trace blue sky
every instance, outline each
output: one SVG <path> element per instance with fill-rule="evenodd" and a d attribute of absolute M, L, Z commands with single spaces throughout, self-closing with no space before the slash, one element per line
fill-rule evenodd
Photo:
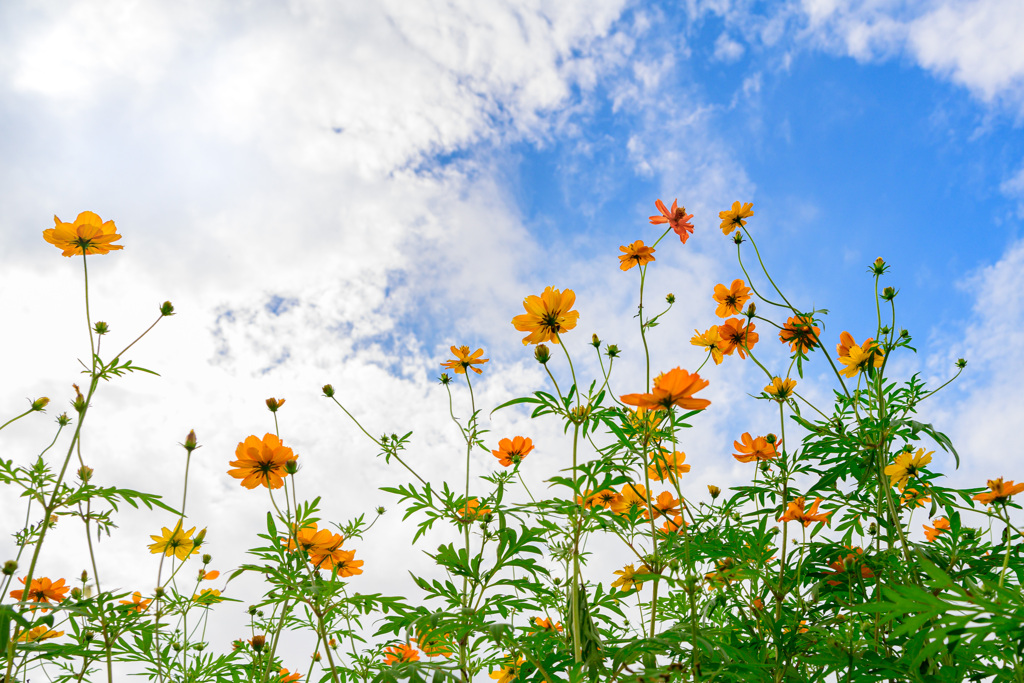
<path fill-rule="evenodd" d="M 509 323 L 525 297 L 551 285 L 576 289 L 581 316 L 573 351 L 583 359 L 592 331 L 623 347 L 621 394 L 642 359 L 633 329 L 636 276 L 618 271 L 618 245 L 660 234 L 647 221 L 657 199 L 678 200 L 695 214 L 696 232 L 686 245 L 666 237 L 649 272 L 651 297 L 674 292 L 680 301 L 652 341 L 655 369 L 698 366 L 702 359 L 688 338 L 715 322 L 711 290 L 739 275 L 732 243 L 719 232 L 717 213 L 737 200 L 754 202 L 753 230 L 776 280 L 801 304 L 830 308 L 826 337 L 849 329 L 858 340 L 874 331 L 868 265 L 879 255 L 891 263 L 901 325 L 913 331 L 920 355 L 900 361 L 899 371 L 944 381 L 959 355 L 971 361 L 963 380 L 925 411 L 946 426 L 966 459 L 954 480 L 974 487 L 993 476 L 1024 479 L 1005 455 L 1024 413 L 1011 399 L 1024 379 L 1024 243 L 1020 232 L 1024 214 L 1024 9 L 1016 0 L 829 2 L 516 2 L 251 3 L 113 3 L 79 0 L 52 4 L 9 2 L 0 7 L 0 203 L 0 315 L 20 330 L 4 343 L 17 362 L 4 368 L 5 411 L 14 414 L 24 396 L 49 395 L 57 406 L 67 400 L 85 344 L 78 262 L 62 258 L 40 238 L 55 212 L 67 221 L 87 209 L 118 222 L 126 249 L 91 263 L 95 317 L 111 322 L 113 344 L 146 328 L 160 302 L 170 298 L 180 311 L 137 347 L 136 363 L 159 370 L 162 378 L 133 377 L 103 389 L 85 444 L 100 479 L 177 496 L 178 442 L 194 427 L 204 445 L 190 501 L 224 566 L 240 563 L 245 546 L 227 520 L 263 518 L 266 506 L 223 475 L 236 443 L 271 428 L 262 399 L 285 396 L 281 436 L 301 453 L 330 517 L 339 521 L 390 501 L 376 487 L 404 482 L 318 394 L 329 381 L 373 432 L 415 430 L 416 456 L 441 478 L 458 478 L 457 437 L 435 378 L 451 344 L 483 346 L 491 360 L 476 399 L 491 406 L 544 386 L 544 379 Z M 713 404 L 684 445 L 695 467 L 690 492 L 744 480 L 728 453 L 742 431 L 769 432 L 772 423 L 743 396 L 764 386 L 761 377 L 733 360 L 707 371 Z M 151 581 L 129 560 L 166 519 L 139 513 L 109 540 L 111 582 L 133 588 Z M 491 418 L 493 435 L 533 434 L 539 463 L 564 452 L 558 427 L 508 411 Z M 365 590 L 383 590 L 394 580 L 386 550 L 367 544 Z M 3 432 L 10 452 L 34 452 L 46 421 Z M 764 334 L 765 359 L 784 368 L 785 354 Z M 813 368 L 807 391 L 828 395 L 827 379 Z M 381 521 L 382 534 L 405 533 L 396 514 Z M 543 487 L 540 467 L 526 476 Z M 70 527 L 64 543 L 81 543 Z M 477 474 L 495 469 L 482 458 Z"/>

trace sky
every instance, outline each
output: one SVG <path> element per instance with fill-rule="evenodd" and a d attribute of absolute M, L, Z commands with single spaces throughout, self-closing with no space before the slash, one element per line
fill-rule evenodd
<path fill-rule="evenodd" d="M 918 353 L 893 360 L 903 377 L 918 372 L 934 387 L 952 375 L 957 357 L 969 360 L 964 375 L 921 411 L 954 439 L 963 464 L 939 452 L 935 464 L 955 484 L 980 487 L 988 477 L 1024 478 L 1014 447 L 1024 410 L 1013 398 L 1024 378 L 1024 240 L 1024 46 L 1024 6 L 1012 0 L 945 1 L 635 2 L 604 0 L 493 2 L 145 2 L 82 0 L 0 4 L 0 316 L 7 324 L 0 408 L 9 416 L 23 411 L 25 397 L 51 396 L 49 411 L 14 424 L 0 435 L 6 456 L 28 463 L 52 437 L 52 418 L 65 408 L 87 349 L 80 260 L 65 259 L 40 237 L 56 215 L 66 222 L 85 209 L 116 221 L 125 250 L 89 260 L 92 315 L 113 328 L 105 344 L 124 346 L 156 318 L 159 302 L 171 299 L 177 310 L 132 350 L 131 360 L 162 375 L 133 375 L 101 386 L 87 420 L 82 450 L 98 481 L 181 498 L 184 435 L 195 428 L 201 444 L 190 475 L 189 521 L 206 528 L 215 569 L 240 565 L 270 502 L 224 474 L 238 441 L 274 430 L 263 399 L 282 397 L 281 437 L 301 455 L 300 495 L 323 496 L 324 518 L 340 522 L 384 505 L 389 511 L 357 549 L 366 569 L 360 590 L 394 592 L 407 588 L 384 539 L 412 539 L 393 498 L 377 489 L 410 478 L 376 458 L 373 446 L 319 390 L 327 382 L 371 433 L 414 431 L 410 457 L 439 481 L 462 476 L 459 436 L 436 378 L 452 344 L 483 348 L 491 360 L 475 387 L 477 404 L 490 407 L 548 385 L 511 323 L 524 297 L 548 286 L 574 289 L 581 321 L 567 345 L 587 377 L 596 373 L 590 333 L 624 349 L 613 386 L 633 393 L 643 358 L 635 321 L 637 273 L 618 270 L 618 246 L 661 234 L 648 223 L 656 199 L 677 200 L 694 214 L 695 234 L 685 245 L 669 234 L 648 271 L 647 296 L 676 295 L 678 302 L 651 340 L 654 371 L 701 365 L 689 337 L 715 323 L 712 287 L 740 276 L 732 242 L 719 231 L 717 214 L 737 200 L 754 203 L 753 233 L 775 281 L 800 306 L 830 309 L 823 336 L 869 336 L 875 328 L 868 264 L 881 255 L 892 266 L 883 283 L 898 288 L 898 325 L 911 330 Z M 696 421 L 683 445 L 694 468 L 685 490 L 742 483 L 744 475 L 728 453 L 739 433 L 771 431 L 771 416 L 748 396 L 763 385 L 757 373 L 732 358 L 703 372 L 714 407 Z M 126 509 L 114 534 L 101 542 L 105 584 L 133 591 L 155 583 L 156 560 L 143 549 L 168 516 Z M 538 445 L 524 476 L 540 489 L 566 451 L 559 426 L 510 409 L 487 418 L 491 437 L 529 435 Z M 81 527 L 69 518 L 42 560 L 74 577 L 83 565 Z M 805 376 L 808 395 L 827 398 L 831 386 L 819 362 Z M 20 518 L 19 501 L 3 493 L 0 520 Z M 241 581 L 226 592 L 251 600 L 256 586 Z M 496 462 L 481 453 L 473 475 L 495 472 Z M 766 346 L 765 359 L 784 369 L 784 349 Z M 467 391 L 454 389 L 455 409 L 468 412 Z M 413 571 L 430 571 L 426 558 L 410 553 Z"/>

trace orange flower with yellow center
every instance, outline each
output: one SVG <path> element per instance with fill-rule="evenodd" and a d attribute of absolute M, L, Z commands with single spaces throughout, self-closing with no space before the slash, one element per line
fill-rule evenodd
<path fill-rule="evenodd" d="M 54 215 L 55 227 L 43 231 L 44 240 L 62 250 L 62 256 L 70 257 L 76 254 L 105 254 L 110 251 L 123 249 L 122 245 L 111 244 L 123 237 L 117 233 L 114 221 L 104 221 L 95 213 L 87 211 L 79 214 L 73 223 L 65 223 Z"/>
<path fill-rule="evenodd" d="M 751 297 L 751 289 L 747 287 L 742 279 L 735 279 L 728 288 L 723 284 L 717 284 L 714 289 L 713 300 L 718 303 L 715 313 L 718 317 L 723 318 L 742 313 L 743 306 Z"/>
<path fill-rule="evenodd" d="M 923 494 L 914 488 L 906 488 L 903 492 L 899 502 L 904 506 L 924 507 L 925 503 L 931 502 L 932 498 L 927 493 L 927 488 Z"/>
<path fill-rule="evenodd" d="M 690 472 L 691 466 L 685 463 L 686 454 L 682 452 L 676 451 L 670 453 L 666 451 L 662 451 L 652 455 L 652 462 L 648 467 L 648 475 L 651 480 L 662 481 L 666 479 L 675 482 L 679 474 Z"/>
<path fill-rule="evenodd" d="M 611 489 L 599 491 L 595 494 L 588 490 L 584 496 L 577 496 L 577 503 L 583 505 L 587 510 L 596 506 L 609 509 L 621 499 L 621 495 Z"/>
<path fill-rule="evenodd" d="M 936 540 L 938 536 L 950 528 L 950 523 L 947 517 L 941 517 L 931 522 L 933 526 L 923 525 L 925 535 L 928 542 L 932 542 Z"/>
<path fill-rule="evenodd" d="M 847 579 L 851 578 L 846 570 L 860 563 L 860 574 L 863 579 L 874 578 L 874 574 L 870 567 L 866 566 L 863 562 L 861 556 L 863 552 L 861 548 L 856 548 L 854 553 L 847 554 L 844 558 L 840 558 L 828 565 L 833 571 L 828 574 L 836 576 L 837 578 L 826 580 L 829 585 L 836 586 L 842 583 L 839 578 Z"/>
<path fill-rule="evenodd" d="M 769 397 L 780 402 L 788 399 L 793 395 L 797 382 L 789 378 L 783 379 L 779 377 L 774 377 L 771 384 L 764 387 L 764 391 L 768 394 Z"/>
<path fill-rule="evenodd" d="M 638 484 L 630 483 L 623 486 L 620 496 L 610 503 L 609 508 L 615 513 L 621 515 L 630 515 L 636 513 L 644 517 L 649 517 L 648 500 L 648 496 L 645 486 Z"/>
<path fill-rule="evenodd" d="M 748 218 L 754 215 L 752 208 L 752 203 L 745 203 L 741 205 L 740 201 L 735 201 L 730 210 L 720 212 L 718 217 L 722 220 L 720 227 L 725 235 L 732 233 L 737 227 L 745 226 L 746 222 L 744 219 Z"/>
<path fill-rule="evenodd" d="M 780 339 L 783 343 L 789 343 L 793 353 L 806 353 L 818 344 L 820 329 L 814 325 L 813 317 L 809 315 L 789 316 L 779 335 Z"/>
<path fill-rule="evenodd" d="M 385 656 L 384 660 L 385 664 L 392 665 L 419 661 L 419 651 L 408 644 L 399 644 L 390 646 L 384 650 Z"/>
<path fill-rule="evenodd" d="M 279 678 L 279 683 L 295 683 L 301 680 L 301 674 L 297 673 L 290 673 L 289 669 L 283 668 L 278 672 Z"/>
<path fill-rule="evenodd" d="M 819 514 L 818 507 L 823 500 L 822 498 L 818 497 L 809 510 L 804 511 L 805 503 L 805 497 L 801 497 L 789 502 L 786 513 L 778 520 L 782 522 L 795 521 L 803 522 L 805 527 L 810 526 L 811 523 L 816 522 L 828 523 L 828 517 L 831 513 L 831 511 Z"/>
<path fill-rule="evenodd" d="M 994 480 L 988 480 L 987 484 L 991 492 L 977 494 L 972 498 L 989 506 L 994 502 L 1006 502 L 1012 495 L 1024 491 L 1024 483 L 1014 485 L 1013 479 L 1005 483 L 1002 477 Z"/>
<path fill-rule="evenodd" d="M 619 246 L 624 255 L 619 256 L 620 262 L 620 269 L 625 272 L 638 265 L 643 266 L 656 260 L 653 255 L 655 248 L 646 246 L 642 240 L 638 240 L 629 245 Z"/>
<path fill-rule="evenodd" d="M 333 545 L 335 534 L 326 529 L 320 530 L 317 523 L 313 522 L 297 530 L 295 534 L 295 538 L 287 538 L 287 544 L 288 550 L 293 551 L 298 548 L 311 555 L 322 553 Z"/>
<path fill-rule="evenodd" d="M 748 432 L 741 435 L 740 441 L 734 441 L 734 448 L 738 451 L 732 455 L 740 462 L 767 461 L 775 458 L 779 455 L 775 447 L 774 443 L 770 443 L 765 436 L 752 437 L 752 435 Z"/>
<path fill-rule="evenodd" d="M 926 452 L 922 447 L 914 454 L 904 451 L 897 456 L 895 463 L 886 467 L 883 473 L 891 478 L 890 486 L 897 486 L 901 491 L 906 488 L 910 478 L 918 475 L 922 468 L 931 462 L 933 451 Z"/>
<path fill-rule="evenodd" d="M 234 469 L 228 471 L 228 475 L 242 480 L 241 485 L 249 489 L 253 489 L 260 485 L 273 489 L 282 488 L 283 478 L 287 476 L 286 463 L 297 458 L 291 448 L 285 447 L 276 435 L 268 433 L 261 440 L 254 435 L 248 437 L 236 447 L 236 460 L 229 463 Z"/>
<path fill-rule="evenodd" d="M 132 594 L 132 600 L 119 600 L 119 604 L 125 605 L 129 605 L 129 611 L 134 611 L 140 613 L 146 610 L 152 601 L 151 599 L 142 599 L 142 594 L 138 590 Z"/>
<path fill-rule="evenodd" d="M 481 347 L 471 354 L 468 346 L 451 346 L 450 349 L 455 358 L 441 363 L 442 367 L 453 370 L 457 374 L 466 374 L 467 368 L 472 370 L 478 374 L 482 374 L 482 369 L 471 366 L 489 362 L 489 359 L 479 357 L 484 353 Z"/>
<path fill-rule="evenodd" d="M 505 467 L 520 463 L 534 448 L 534 446 L 531 439 L 517 436 L 512 439 L 504 438 L 499 441 L 499 449 L 491 451 L 494 456 L 499 459 L 499 463 Z"/>
<path fill-rule="evenodd" d="M 666 519 L 660 530 L 667 534 L 675 533 L 689 525 L 689 523 L 684 521 L 681 515 L 676 515 L 671 520 Z"/>
<path fill-rule="evenodd" d="M 66 598 L 66 594 L 70 588 L 62 577 L 55 582 L 47 577 L 40 577 L 32 580 L 27 591 L 21 590 L 10 591 L 10 596 L 16 600 L 22 600 L 40 603 L 48 603 L 52 600 L 57 603 L 61 602 Z M 24 586 L 25 578 L 18 578 Z M 45 606 L 42 611 L 49 611 Z"/>
<path fill-rule="evenodd" d="M 453 647 L 444 637 L 429 630 L 419 630 L 417 637 L 412 639 L 427 657 L 433 657 L 442 656 L 449 659 L 453 653 Z"/>
<path fill-rule="evenodd" d="M 756 327 L 753 323 L 748 324 L 741 318 L 730 318 L 718 326 L 718 332 L 721 339 L 721 350 L 724 355 L 731 355 L 735 350 L 742 360 L 746 358 L 746 352 L 752 349 L 759 339 L 759 335 L 755 331 Z"/>
<path fill-rule="evenodd" d="M 514 317 L 511 322 L 517 330 L 530 333 L 523 339 L 523 345 L 549 342 L 559 343 L 557 335 L 574 328 L 578 322 L 579 312 L 571 309 L 575 301 L 575 293 L 569 289 L 562 291 L 548 286 L 540 296 L 530 295 L 524 299 L 523 304 L 526 313 Z"/>
<path fill-rule="evenodd" d="M 694 232 L 694 226 L 688 221 L 693 218 L 693 214 L 687 214 L 685 207 L 679 207 L 676 200 L 674 200 L 671 209 L 667 209 L 663 201 L 659 199 L 654 202 L 661 215 L 649 216 L 650 224 L 661 224 L 668 223 L 673 231 L 680 237 L 681 242 L 685 244 L 689 237 Z"/>
<path fill-rule="evenodd" d="M 678 367 L 656 377 L 654 382 L 655 386 L 653 392 L 648 394 L 632 394 L 620 396 L 621 401 L 626 404 L 653 410 L 668 410 L 673 406 L 677 406 L 686 410 L 701 410 L 706 408 L 711 404 L 710 400 L 694 398 L 693 394 L 708 386 L 710 382 L 701 379 L 697 373 L 692 374 Z"/>
<path fill-rule="evenodd" d="M 703 333 L 695 330 L 695 334 L 690 341 L 692 345 L 706 348 L 716 365 L 721 363 L 723 359 L 722 342 L 718 326 L 713 326 Z"/>

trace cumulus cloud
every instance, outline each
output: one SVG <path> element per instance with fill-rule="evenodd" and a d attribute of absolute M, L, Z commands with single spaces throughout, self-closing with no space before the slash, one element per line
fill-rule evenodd
<path fill-rule="evenodd" d="M 723 32 L 715 41 L 713 55 L 716 60 L 728 63 L 734 62 L 738 60 L 743 56 L 745 49 L 741 43 L 731 39 L 729 35 Z"/>

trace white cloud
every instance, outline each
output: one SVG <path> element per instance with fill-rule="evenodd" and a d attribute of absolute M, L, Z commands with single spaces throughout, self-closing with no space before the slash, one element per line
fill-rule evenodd
<path fill-rule="evenodd" d="M 743 55 L 745 51 L 744 46 L 740 43 L 731 39 L 727 33 L 724 32 L 715 40 L 713 56 L 715 60 L 730 63 L 739 60 Z"/>

